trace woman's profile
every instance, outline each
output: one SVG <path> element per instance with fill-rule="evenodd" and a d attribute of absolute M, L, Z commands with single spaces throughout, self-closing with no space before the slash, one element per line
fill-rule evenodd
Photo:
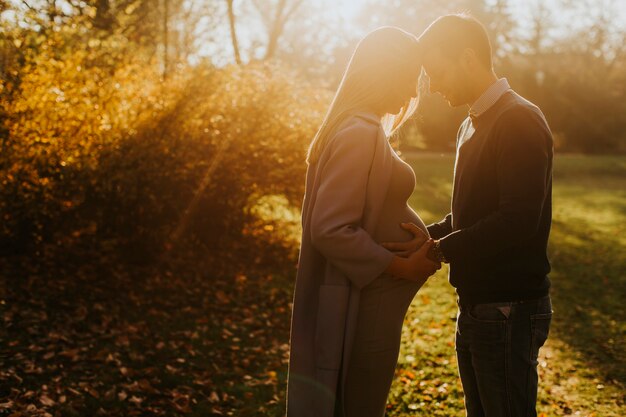
<path fill-rule="evenodd" d="M 426 280 L 441 265 L 416 261 L 431 244 L 423 221 L 406 203 L 415 186 L 415 176 L 411 167 L 399 158 L 387 140 L 416 110 L 418 81 L 421 70 L 416 37 L 398 28 L 386 27 L 373 31 L 360 41 L 353 54 L 325 118 L 309 149 L 305 196 L 302 213 L 303 232 L 292 314 L 287 402 L 287 417 L 315 416 L 378 417 L 383 415 L 398 356 L 403 319 L 413 297 Z M 424 243 L 418 251 L 405 257 L 391 252 L 381 246 L 382 242 L 412 240 L 414 235 L 401 227 L 400 223 L 414 223 L 424 232 Z"/>

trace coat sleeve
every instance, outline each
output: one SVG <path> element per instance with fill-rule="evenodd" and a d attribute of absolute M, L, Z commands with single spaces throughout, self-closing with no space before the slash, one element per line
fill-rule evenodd
<path fill-rule="evenodd" d="M 337 133 L 330 143 L 330 156 L 321 168 L 319 186 L 312 210 L 310 227 L 312 243 L 329 262 L 347 276 L 353 284 L 360 288 L 368 284 L 388 267 L 394 255 L 378 244 L 373 239 L 362 227 L 368 180 L 378 138 L 378 126 L 362 123 L 355 124 Z"/>
<path fill-rule="evenodd" d="M 496 146 L 499 205 L 495 211 L 470 227 L 453 232 L 441 240 L 441 248 L 446 258 L 452 262 L 472 258 L 482 258 L 492 256 L 503 250 L 522 243 L 532 238 L 537 231 L 549 187 L 549 182 L 551 178 L 552 140 L 549 130 L 542 117 L 528 111 L 526 112 L 509 112 L 502 116 L 497 133 L 498 140 Z"/>

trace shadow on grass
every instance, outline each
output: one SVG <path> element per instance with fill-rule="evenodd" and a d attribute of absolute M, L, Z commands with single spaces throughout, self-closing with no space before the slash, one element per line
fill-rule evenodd
<path fill-rule="evenodd" d="M 595 368 L 608 381 L 615 381 L 622 385 L 626 385 L 626 311 L 623 307 L 623 298 L 626 293 L 626 278 L 623 271 L 625 261 L 622 248 L 615 237 L 590 233 L 589 228 L 576 224 L 568 224 L 556 221 L 553 227 L 553 234 L 550 253 L 553 266 L 551 292 L 555 314 L 552 328 L 553 336 L 565 342 L 573 349 L 579 351 L 586 366 Z M 576 242 L 584 242 L 583 246 Z"/>

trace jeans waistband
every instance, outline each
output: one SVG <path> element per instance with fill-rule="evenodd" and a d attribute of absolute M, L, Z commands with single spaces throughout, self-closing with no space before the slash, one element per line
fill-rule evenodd
<path fill-rule="evenodd" d="M 461 303 L 457 297 L 457 304 L 460 310 L 471 309 L 478 306 L 483 306 L 485 307 L 490 306 L 495 307 L 508 305 L 509 306 L 523 304 L 535 303 L 539 303 L 550 300 L 550 296 L 548 295 L 538 298 L 511 301 L 494 302 L 486 303 Z"/>

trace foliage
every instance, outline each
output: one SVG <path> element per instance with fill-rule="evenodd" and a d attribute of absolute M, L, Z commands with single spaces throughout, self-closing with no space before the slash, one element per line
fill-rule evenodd
<path fill-rule="evenodd" d="M 96 168 L 102 150 L 116 145 L 124 135 L 147 116 L 156 99 L 155 93 L 158 83 L 151 71 L 136 60 L 118 66 L 116 57 L 125 53 L 118 39 L 113 38 L 104 43 L 94 39 L 81 50 L 67 50 L 65 32 L 49 36 L 41 46 L 41 53 L 34 53 L 25 61 L 19 82 L 9 86 L 11 100 L 6 103 L 4 127 L 8 135 L 3 141 L 3 152 L 0 160 L 3 182 L 0 210 L 4 220 L 1 235 L 5 247 L 9 242 L 21 248 L 51 238 L 57 228 L 75 220 L 72 215 L 84 200 L 90 180 L 88 174 Z M 77 230 L 64 230 L 70 235 Z"/>
<path fill-rule="evenodd" d="M 241 238 L 242 233 L 252 233 L 255 225 L 264 227 L 272 225 L 260 225 L 252 209 L 260 198 L 269 195 L 284 195 L 290 204 L 298 206 L 302 193 L 304 169 L 304 151 L 320 116 L 315 110 L 319 96 L 296 82 L 278 67 L 261 65 L 244 68 L 233 67 L 217 71 L 209 68 L 197 70 L 177 88 L 167 86 L 173 97 L 149 123 L 144 125 L 139 132 L 123 141 L 117 149 L 107 151 L 103 155 L 99 177 L 104 187 L 92 193 L 98 200 L 93 203 L 99 210 L 101 224 L 111 228 L 108 232 L 114 235 L 128 237 L 136 245 L 155 244 L 146 248 L 152 252 L 160 247 L 191 243 L 198 249 L 219 247 Z"/>
<path fill-rule="evenodd" d="M 108 242 L 127 248 L 126 253 L 139 259 L 180 243 L 212 247 L 228 237 L 236 239 L 251 225 L 261 226 L 252 209 L 258 200 L 267 195 L 283 195 L 291 205 L 298 206 L 302 194 L 305 149 L 317 126 L 328 98 L 278 65 L 264 64 L 218 69 L 205 65 L 189 68 L 164 81 L 155 70 L 156 66 L 139 54 L 130 57 L 119 38 L 112 37 L 102 41 L 89 42 L 84 49 L 64 49 L 62 37 L 55 46 L 52 39 L 24 65 L 21 80 L 5 110 L 4 126 L 8 133 L 0 161 L 3 182 L 0 211 L 4 220 L 0 236 L 5 250 L 32 250 L 42 243 L 75 244 L 77 240 Z"/>

